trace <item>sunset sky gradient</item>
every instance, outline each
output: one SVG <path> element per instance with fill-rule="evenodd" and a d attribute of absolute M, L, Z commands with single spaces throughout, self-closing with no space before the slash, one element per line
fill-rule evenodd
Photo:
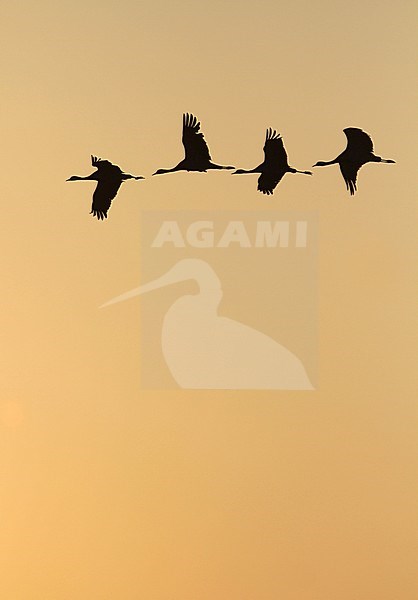
<path fill-rule="evenodd" d="M 2 93 L 1 138 L 2 375 L 0 381 L 0 597 L 12 600 L 414 600 L 417 586 L 416 563 L 416 403 L 417 278 L 416 158 L 417 154 L 415 2 L 320 0 L 220 2 L 79 0 L 63 1 L 4 2 L 0 8 Z M 319 222 L 318 299 L 318 390 L 311 392 L 144 391 L 139 388 L 140 324 L 137 302 L 117 312 L 97 309 L 103 302 L 140 284 L 139 231 L 144 210 L 201 210 L 314 212 Z M 174 166 L 182 157 L 181 113 L 196 113 L 216 161 L 249 169 L 260 163 L 266 127 L 281 131 L 293 165 L 306 170 L 318 160 L 330 160 L 345 148 L 344 127 L 361 127 L 372 135 L 378 155 L 396 160 L 396 165 L 367 165 L 359 174 L 358 193 L 350 198 L 337 166 L 315 170 L 314 178 L 288 174 L 271 197 L 256 193 L 256 176 L 231 177 L 227 172 L 149 177 L 157 168 Z M 90 154 L 106 158 L 146 181 L 125 182 L 104 223 L 89 216 L 93 182 L 66 183 L 67 177 L 91 173 Z M 246 301 L 238 308 L 245 320 Z"/>

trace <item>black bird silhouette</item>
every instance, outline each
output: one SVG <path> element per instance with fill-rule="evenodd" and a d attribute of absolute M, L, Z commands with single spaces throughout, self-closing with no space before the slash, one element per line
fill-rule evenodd
<path fill-rule="evenodd" d="M 232 166 L 223 166 L 212 163 L 212 161 L 207 143 L 206 142 L 203 133 L 199 133 L 200 127 L 200 123 L 194 115 L 187 113 L 183 115 L 183 125 L 182 140 L 185 151 L 185 158 L 174 167 L 170 169 L 159 169 L 152 175 L 163 174 L 182 170 L 191 171 L 205 172 L 210 169 L 236 169 Z"/>
<path fill-rule="evenodd" d="M 144 179 L 144 177 L 138 177 L 125 173 L 116 165 L 107 160 L 103 160 L 92 155 L 91 157 L 92 165 L 98 169 L 86 177 L 76 176 L 71 177 L 66 181 L 91 180 L 95 180 L 98 182 L 95 190 L 93 196 L 92 208 L 90 213 L 97 217 L 100 220 L 107 218 L 107 213 L 123 181 L 130 179 Z"/>
<path fill-rule="evenodd" d="M 281 136 L 276 131 L 269 128 L 266 133 L 266 138 L 264 148 L 264 153 L 265 157 L 263 163 L 251 170 L 238 169 L 232 174 L 261 173 L 258 181 L 258 185 L 257 189 L 263 193 L 269 195 L 273 194 L 275 188 L 287 172 L 294 173 L 299 173 L 313 175 L 311 171 L 299 171 L 289 166 L 287 155 Z"/>
<path fill-rule="evenodd" d="M 370 136 L 365 132 L 358 128 L 351 127 L 343 130 L 347 138 L 347 147 L 336 159 L 327 162 L 325 161 L 318 161 L 314 166 L 325 166 L 338 163 L 347 188 L 352 196 L 357 189 L 357 174 L 360 168 L 365 164 L 369 162 L 396 163 L 391 159 L 384 159 L 374 154 L 373 149 L 373 142 Z"/>

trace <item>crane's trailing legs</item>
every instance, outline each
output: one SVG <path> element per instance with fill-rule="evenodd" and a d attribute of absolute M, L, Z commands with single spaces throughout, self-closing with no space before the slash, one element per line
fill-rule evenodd
<path fill-rule="evenodd" d="M 138 180 L 145 179 L 144 177 L 140 176 L 135 176 L 128 174 L 123 173 L 122 175 L 122 179 L 125 180 L 131 179 Z"/>
<path fill-rule="evenodd" d="M 292 173 L 298 173 L 302 174 L 311 175 L 312 177 L 313 173 L 310 171 L 303 171 L 295 169 L 291 167 L 290 166 L 289 171 Z"/>

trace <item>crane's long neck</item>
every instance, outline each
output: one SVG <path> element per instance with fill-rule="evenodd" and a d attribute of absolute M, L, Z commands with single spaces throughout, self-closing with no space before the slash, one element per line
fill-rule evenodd
<path fill-rule="evenodd" d="M 153 175 L 156 175 L 170 173 L 178 171 L 183 169 L 183 167 L 181 163 L 179 163 L 179 164 L 172 168 L 168 169 L 164 169 L 162 168 L 157 170 Z"/>
<path fill-rule="evenodd" d="M 97 180 L 97 172 L 93 172 L 93 173 L 87 176 L 77 176 L 77 175 L 70 177 L 67 181 L 89 180 Z"/>
<path fill-rule="evenodd" d="M 314 166 L 326 166 L 334 164 L 335 164 L 339 161 L 336 159 L 334 159 L 330 161 L 321 161 L 317 162 Z"/>
<path fill-rule="evenodd" d="M 257 173 L 261 173 L 261 166 L 258 166 L 253 169 L 249 170 L 239 169 L 235 171 L 231 174 L 248 174 Z"/>

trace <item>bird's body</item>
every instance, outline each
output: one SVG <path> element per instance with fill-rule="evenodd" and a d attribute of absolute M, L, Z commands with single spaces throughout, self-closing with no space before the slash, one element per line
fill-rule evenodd
<path fill-rule="evenodd" d="M 107 213 L 123 181 L 130 179 L 143 179 L 143 177 L 137 177 L 124 173 L 118 166 L 113 164 L 109 161 L 100 159 L 92 155 L 92 165 L 98 169 L 88 176 L 85 177 L 75 176 L 70 177 L 67 181 L 89 180 L 94 180 L 98 182 L 95 190 L 93 194 L 93 199 L 91 213 L 100 220 L 107 218 Z"/>
<path fill-rule="evenodd" d="M 334 164 L 339 164 L 340 170 L 346 184 L 347 189 L 353 196 L 357 188 L 357 175 L 360 168 L 369 162 L 396 163 L 391 159 L 384 159 L 374 154 L 373 142 L 370 136 L 361 129 L 351 127 L 343 130 L 347 138 L 347 145 L 345 150 L 333 160 L 329 161 L 319 161 L 313 166 L 326 166 Z"/>
<path fill-rule="evenodd" d="M 264 148 L 263 147 L 265 158 L 263 162 L 252 170 L 247 170 L 239 169 L 232 174 L 260 173 L 257 190 L 268 195 L 273 194 L 275 188 L 287 172 L 294 173 L 299 173 L 312 175 L 311 171 L 299 171 L 289 166 L 287 155 L 281 136 L 276 131 L 269 128 L 266 133 L 266 138 Z"/>
<path fill-rule="evenodd" d="M 154 175 L 180 171 L 189 171 L 206 172 L 207 170 L 222 169 L 233 169 L 236 167 L 228 166 L 223 166 L 213 163 L 211 157 L 208 146 L 203 135 L 200 131 L 200 123 L 194 115 L 190 114 L 183 114 L 183 124 L 182 141 L 185 151 L 185 158 L 174 167 L 170 169 L 160 169 L 155 172 Z"/>

